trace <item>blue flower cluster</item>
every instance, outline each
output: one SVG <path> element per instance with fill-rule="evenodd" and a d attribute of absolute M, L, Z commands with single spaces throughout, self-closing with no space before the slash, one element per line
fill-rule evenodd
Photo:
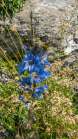
<path fill-rule="evenodd" d="M 22 81 L 20 80 L 17 81 L 20 82 L 20 88 L 23 87 L 22 89 L 25 91 L 31 92 L 30 91 L 30 90 L 32 83 L 36 82 L 39 88 L 35 89 L 34 88 L 34 92 L 32 96 L 33 98 L 37 97 L 35 98 L 41 99 L 42 97 L 41 98 L 42 93 L 45 93 L 44 90 L 49 88 L 47 87 L 49 86 L 45 85 L 41 87 L 39 87 L 40 83 L 40 81 L 43 83 L 46 77 L 47 78 L 52 74 L 48 72 L 44 69 L 46 68 L 45 64 L 48 64 L 46 65 L 50 66 L 50 64 L 47 60 L 46 62 L 47 56 L 46 54 L 42 55 L 40 51 L 41 47 L 39 45 L 34 48 L 36 49 L 32 49 L 31 51 L 28 51 L 26 46 L 21 47 L 27 52 L 26 56 L 25 54 L 23 58 L 23 63 L 21 63 L 17 65 L 18 69 L 19 76 L 20 75 L 22 75 L 26 69 L 27 71 L 30 75 L 30 77 L 22 77 Z M 19 96 L 19 100 L 20 100 L 26 105 L 28 105 L 28 102 L 23 101 L 23 98 L 20 94 Z M 35 56 L 35 52 L 34 54 L 35 50 L 37 54 Z M 27 85 L 28 87 L 25 86 Z"/>

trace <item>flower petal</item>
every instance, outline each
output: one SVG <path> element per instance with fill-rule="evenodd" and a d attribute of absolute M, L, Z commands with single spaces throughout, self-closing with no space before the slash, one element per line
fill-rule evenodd
<path fill-rule="evenodd" d="M 22 47 L 24 50 L 25 51 L 30 52 L 28 51 L 26 46 L 22 46 Z"/>
<path fill-rule="evenodd" d="M 22 63 L 18 64 L 17 66 L 19 70 L 18 72 L 20 76 L 21 75 L 23 74 L 25 70 L 24 69 L 24 64 Z"/>
<path fill-rule="evenodd" d="M 23 100 L 23 98 L 20 94 L 19 96 L 19 100 Z"/>
<path fill-rule="evenodd" d="M 49 67 L 50 65 L 51 64 L 47 61 L 43 61 L 40 63 L 48 65 Z"/>

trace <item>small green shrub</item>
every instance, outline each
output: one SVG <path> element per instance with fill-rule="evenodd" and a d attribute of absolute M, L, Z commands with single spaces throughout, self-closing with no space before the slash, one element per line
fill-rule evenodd
<path fill-rule="evenodd" d="M 0 4 L 2 4 L 0 5 L 0 15 L 2 15 L 3 17 L 6 16 L 5 10 L 2 7 L 3 6 L 6 10 L 8 12 L 8 14 L 14 16 L 15 13 L 17 11 L 17 12 L 20 12 L 22 9 L 23 4 L 25 4 L 25 0 L 7 0 L 7 1 L 5 0 L 0 1 Z M 1 6 L 2 5 L 2 6 Z"/>

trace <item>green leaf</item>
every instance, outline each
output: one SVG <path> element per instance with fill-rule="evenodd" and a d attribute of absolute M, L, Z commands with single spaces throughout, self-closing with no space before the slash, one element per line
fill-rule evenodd
<path fill-rule="evenodd" d="M 5 62 L 4 61 L 1 57 L 0 60 L 1 62 Z"/>
<path fill-rule="evenodd" d="M 78 110 L 78 104 L 77 104 L 75 106 Z"/>
<path fill-rule="evenodd" d="M 17 3 L 20 4 L 20 0 L 18 0 Z"/>
<path fill-rule="evenodd" d="M 46 137 L 50 137 L 50 133 L 49 135 L 48 132 L 44 132 L 46 133 L 43 133 L 39 135 L 39 139 L 42 139 Z"/>
<path fill-rule="evenodd" d="M 9 3 L 9 9 L 11 9 L 13 5 L 12 3 Z"/>
<path fill-rule="evenodd" d="M 64 137 L 61 139 L 69 139 L 65 137 Z"/>
<path fill-rule="evenodd" d="M 52 51 L 50 52 L 54 53 L 56 56 L 56 52 Z"/>
<path fill-rule="evenodd" d="M 38 129 L 39 125 L 38 127 L 37 124 L 34 124 L 33 128 L 36 129 Z"/>

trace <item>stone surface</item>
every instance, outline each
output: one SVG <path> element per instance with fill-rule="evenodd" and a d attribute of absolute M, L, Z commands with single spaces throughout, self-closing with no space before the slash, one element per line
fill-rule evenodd
<path fill-rule="evenodd" d="M 65 41 L 65 38 L 62 42 L 61 48 L 63 52 L 64 51 L 65 54 L 67 55 L 74 51 L 78 50 L 78 46 L 77 41 L 76 43 L 73 39 L 73 35 L 69 34 L 67 39 Z"/>
<path fill-rule="evenodd" d="M 20 43 L 16 36 L 16 30 L 17 29 L 18 32 L 24 45 L 28 45 L 24 37 L 27 37 L 27 35 L 29 39 L 31 39 L 30 28 L 31 30 L 30 19 L 30 13 L 32 9 L 33 15 L 33 21 L 34 25 L 36 22 L 36 33 L 34 34 L 38 34 L 36 36 L 40 38 L 40 37 L 44 37 L 42 39 L 43 42 L 46 42 L 47 45 L 49 45 L 51 41 L 51 46 L 53 50 L 54 47 L 57 48 L 57 44 L 59 46 L 61 36 L 61 32 L 59 33 L 57 32 L 61 31 L 60 28 L 60 22 L 63 21 L 67 23 L 70 19 L 74 9 L 76 7 L 77 3 L 75 0 L 66 4 L 67 5 L 58 6 L 53 3 L 46 3 L 40 2 L 33 0 L 28 0 L 24 6 L 21 12 L 20 13 L 16 13 L 14 17 L 12 19 L 14 24 L 16 28 L 15 30 L 13 27 L 12 29 L 13 26 L 7 17 L 6 19 L 5 17 L 5 22 L 7 26 L 11 32 L 10 36 L 7 30 L 4 30 L 4 25 L 3 21 L 0 20 L 0 32 L 1 30 L 0 39 L 0 45 L 2 48 L 10 53 L 11 52 L 8 47 L 7 44 L 11 47 L 14 52 L 16 52 L 17 51 L 14 45 L 16 44 L 17 47 L 20 48 L 22 44 L 20 46 Z M 65 32 L 64 39 L 67 31 L 71 33 L 71 34 L 75 34 L 77 39 L 78 39 L 77 33 L 78 31 L 78 11 L 77 9 L 71 21 L 71 28 L 68 28 Z M 13 43 L 11 39 L 10 39 L 11 33 L 13 38 L 15 43 Z M 2 36 L 5 39 L 6 43 L 3 41 Z M 57 36 L 54 38 L 55 34 Z M 57 0 L 55 1 L 57 4 Z M 1 53 L 0 56 L 1 58 Z M 21 49 L 20 50 L 21 52 Z"/>
<path fill-rule="evenodd" d="M 63 1 L 59 0 L 47 0 L 49 1 L 45 0 L 35 0 L 33 1 L 40 2 L 43 4 L 50 4 L 57 5 L 59 7 L 63 7 L 70 3 L 72 4 L 74 1 L 75 0 L 61 0 Z"/>
<path fill-rule="evenodd" d="M 31 21 L 30 16 L 31 10 L 33 13 L 33 27 L 35 23 L 36 25 L 36 30 L 34 34 L 36 35 L 36 38 L 40 38 L 42 42 L 45 42 L 49 47 L 45 53 L 47 53 L 48 59 L 48 60 L 51 64 L 57 57 L 59 57 L 58 51 L 59 51 L 61 35 L 62 30 L 60 27 L 60 26 L 64 29 L 64 33 L 62 37 L 63 40 L 62 45 L 63 43 L 62 47 L 64 50 L 65 54 L 69 55 L 67 58 L 65 55 L 60 57 L 63 60 L 64 64 L 64 66 L 69 65 L 73 65 L 73 63 L 77 63 L 78 59 L 78 17 L 78 9 L 76 9 L 76 10 L 73 17 L 72 16 L 74 10 L 75 9 L 77 5 L 77 1 L 75 0 L 65 2 L 65 5 L 59 6 L 56 4 L 54 3 L 57 3 L 57 0 L 53 3 L 46 2 L 35 0 L 27 0 L 25 4 L 20 13 L 16 13 L 12 20 L 14 24 L 14 27 L 8 18 L 6 18 L 4 19 L 6 24 L 10 31 L 10 35 L 5 27 L 5 30 L 3 21 L 0 20 L 0 47 L 4 49 L 3 50 L 8 52 L 9 55 L 12 52 L 11 49 L 16 53 L 18 48 L 21 53 L 21 46 L 24 45 L 28 46 L 29 47 L 30 45 L 27 39 L 28 36 L 29 41 L 31 40 L 32 36 L 30 32 L 31 28 L 30 21 Z M 71 20 L 70 25 L 69 27 L 67 23 Z M 69 28 L 65 29 L 66 25 Z M 0 52 L 0 57 L 2 57 L 2 55 Z M 17 33 L 16 31 L 18 31 L 19 35 Z M 55 55 L 53 52 L 53 51 L 56 53 Z M 12 38 L 9 37 L 12 35 Z M 12 39 L 14 40 L 12 43 Z M 62 23 L 65 22 L 65 24 Z M 5 41 L 3 39 L 4 37 Z M 10 49 L 8 47 L 9 45 Z M 72 17 L 72 19 L 70 18 Z M 61 25 L 60 23 L 61 21 Z M 74 37 L 74 41 L 73 39 Z M 20 39 L 20 43 L 19 41 Z M 74 47 L 73 45 L 74 43 Z M 18 39 L 17 37 L 18 36 Z"/>

